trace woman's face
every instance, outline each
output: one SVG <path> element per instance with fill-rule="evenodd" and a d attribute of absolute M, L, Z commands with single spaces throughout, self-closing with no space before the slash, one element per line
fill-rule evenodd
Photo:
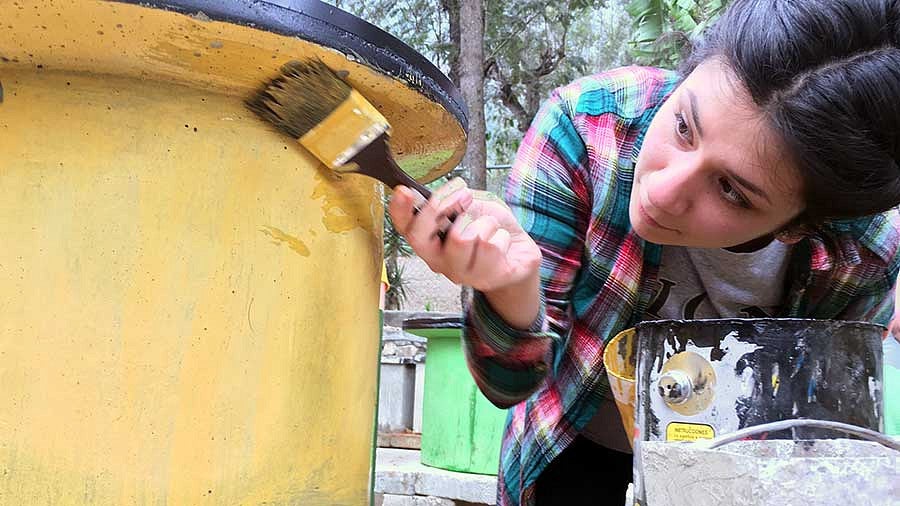
<path fill-rule="evenodd" d="M 712 59 L 699 65 L 682 83 L 661 107 L 651 123 L 637 161 L 629 209 L 632 226 L 639 236 L 653 243 L 708 248 L 737 246 L 778 230 L 798 215 L 803 209 L 800 179 L 780 140 L 768 125 L 746 91 L 739 87 L 731 69 Z"/>

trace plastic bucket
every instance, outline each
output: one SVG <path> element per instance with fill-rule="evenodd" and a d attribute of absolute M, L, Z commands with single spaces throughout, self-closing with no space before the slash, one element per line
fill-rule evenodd
<path fill-rule="evenodd" d="M 635 429 L 636 383 L 636 347 L 637 343 L 636 332 L 633 328 L 620 332 L 606 346 L 603 359 L 608 379 L 626 434 L 631 435 L 630 444 L 634 445 L 633 439 L 637 436 Z"/>
<path fill-rule="evenodd" d="M 461 343 L 462 319 L 458 316 L 409 319 L 404 322 L 403 327 L 405 331 L 428 339 L 422 413 L 421 462 L 429 466 L 454 471 L 481 474 L 497 474 L 500 450 L 507 412 L 496 407 L 483 396 L 469 373 Z"/>

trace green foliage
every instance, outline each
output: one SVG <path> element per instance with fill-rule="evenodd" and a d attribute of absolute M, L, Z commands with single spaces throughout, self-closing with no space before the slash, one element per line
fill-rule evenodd
<path fill-rule="evenodd" d="M 488 124 L 488 154 L 490 163 L 507 163 L 512 160 L 517 146 L 539 107 L 552 89 L 585 75 L 626 63 L 628 58 L 627 46 L 629 21 L 622 0 L 560 0 L 556 2 L 541 0 L 520 0 L 513 2 L 501 0 L 486 0 L 485 54 L 488 79 L 486 113 Z"/>
<path fill-rule="evenodd" d="M 629 63 L 629 46 L 631 19 L 625 10 L 625 0 L 561 0 L 554 2 L 543 0 L 485 0 L 485 29 L 487 146 L 489 164 L 510 162 L 526 129 L 541 103 L 552 89 L 584 75 Z M 459 4 L 451 0 L 333 0 L 335 5 L 378 26 L 407 43 L 449 74 L 453 50 L 450 32 L 450 15 L 448 10 Z"/>
<path fill-rule="evenodd" d="M 451 49 L 448 14 L 442 9 L 440 0 L 325 0 L 338 7 L 379 27 L 402 41 L 422 54 L 443 71 L 448 74 Z"/>
<path fill-rule="evenodd" d="M 407 299 L 406 282 L 404 275 L 404 266 L 399 260 L 413 255 L 413 250 L 404 238 L 395 230 L 389 213 L 385 212 L 384 217 L 384 226 L 383 235 L 385 264 L 389 286 L 385 296 L 385 309 L 400 309 L 403 302 Z M 387 207 L 387 197 L 383 203 Z"/>
<path fill-rule="evenodd" d="M 385 213 L 384 230 L 385 256 L 408 257 L 412 255 L 413 251 L 411 247 L 401 235 L 395 230 L 389 213 Z M 385 202 L 386 207 L 389 202 Z"/>
<path fill-rule="evenodd" d="M 674 68 L 680 61 L 685 51 L 690 48 L 690 41 L 698 36 L 722 12 L 728 0 L 632 0 L 626 8 L 633 19 L 634 32 L 631 41 L 636 62 L 647 65 Z"/>
<path fill-rule="evenodd" d="M 690 41 L 721 13 L 728 0 L 513 0 L 485 0 L 486 107 L 488 159 L 491 164 L 509 163 L 526 129 L 541 103 L 552 89 L 579 77 L 626 64 L 635 63 L 672 68 L 676 67 Z M 407 43 L 449 74 L 453 48 L 450 32 L 450 9 L 458 8 L 458 2 L 451 0 L 332 0 L 335 5 L 378 26 Z"/>

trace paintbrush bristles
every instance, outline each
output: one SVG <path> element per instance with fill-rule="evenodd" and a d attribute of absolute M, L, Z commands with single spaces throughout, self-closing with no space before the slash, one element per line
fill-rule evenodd
<path fill-rule="evenodd" d="M 351 87 L 337 76 L 329 67 L 319 60 L 292 61 L 282 67 L 282 75 L 274 79 L 262 88 L 251 98 L 246 101 L 247 107 L 292 138 L 299 139 L 322 121 L 347 99 L 351 92 Z"/>

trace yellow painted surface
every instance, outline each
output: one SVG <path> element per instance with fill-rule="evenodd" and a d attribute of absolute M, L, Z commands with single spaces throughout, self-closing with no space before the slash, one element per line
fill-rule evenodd
<path fill-rule="evenodd" d="M 243 97 L 288 59 L 314 51 L 329 62 L 340 62 L 391 122 L 398 146 L 428 163 L 436 175 L 461 155 L 462 129 L 438 105 L 374 72 L 300 40 L 136 6 L 92 1 L 17 1 L 5 8 L 0 25 L 0 77 L 5 95 L 0 110 L 0 409 L 0 504 L 7 505 L 360 505 L 368 502 L 377 384 L 382 210 L 380 184 L 359 175 L 334 176 L 294 141 L 275 133 L 242 106 Z"/>
<path fill-rule="evenodd" d="M 187 16 L 161 10 L 101 0 L 6 0 L 0 22 L 0 72 L 18 67 L 37 71 L 67 70 L 119 75 L 170 82 L 232 95 L 246 96 L 276 75 L 283 64 L 294 59 L 312 56 L 320 58 L 334 70 L 348 72 L 347 81 L 379 109 L 391 124 L 392 147 L 399 164 L 420 180 L 430 181 L 452 169 L 462 158 L 465 148 L 465 133 L 456 119 L 442 107 L 414 90 L 405 83 L 385 76 L 336 52 L 294 37 L 288 37 L 229 23 L 205 20 L 203 16 Z"/>
<path fill-rule="evenodd" d="M 324 176 L 305 152 L 249 122 L 230 119 L 240 113 L 241 103 L 233 98 L 155 83 L 67 74 L 3 73 L 8 97 L 0 107 L 0 230 L 5 244 L 0 250 L 0 465 L 4 470 L 0 491 L 4 504 L 288 504 L 364 504 L 367 499 L 377 372 L 381 209 L 377 184 L 363 177 L 336 181 Z"/>

